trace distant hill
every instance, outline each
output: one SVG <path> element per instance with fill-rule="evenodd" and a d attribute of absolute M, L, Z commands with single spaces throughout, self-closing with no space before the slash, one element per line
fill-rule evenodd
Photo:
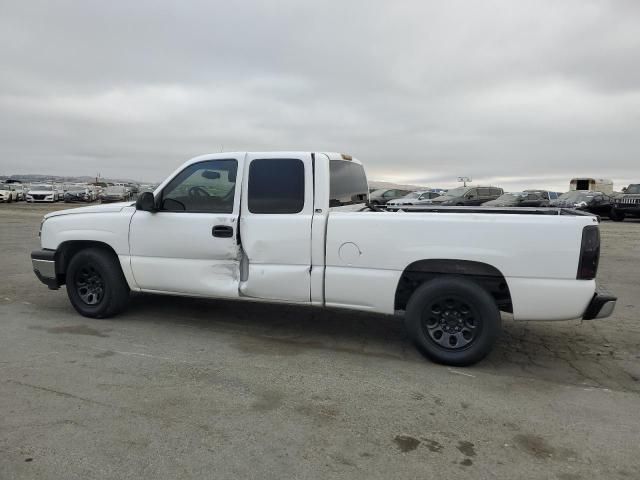
<path fill-rule="evenodd" d="M 44 183 L 48 182 L 61 183 L 87 183 L 95 181 L 97 177 L 87 176 L 66 176 L 52 175 L 30 174 L 15 174 L 8 176 L 0 176 L 0 183 L 9 179 L 14 180 L 18 180 L 24 183 Z M 369 183 L 370 188 L 381 189 L 385 188 L 389 189 L 394 188 L 408 190 L 413 190 L 428 189 L 432 187 L 407 184 L 401 184 L 392 182 L 372 180 Z M 154 183 L 152 182 L 145 182 L 131 179 L 119 178 L 108 178 L 100 177 L 100 181 L 108 182 L 141 183 Z"/>
<path fill-rule="evenodd" d="M 96 181 L 96 177 L 90 176 L 65 176 L 51 175 L 29 174 L 16 174 L 8 176 L 0 176 L 0 181 L 13 180 L 17 180 L 26 183 L 44 183 L 48 182 L 59 183 L 87 183 Z M 109 182 L 136 183 L 144 183 L 132 179 L 112 178 L 99 177 L 98 181 Z"/>
<path fill-rule="evenodd" d="M 432 187 L 406 184 L 399 184 L 391 182 L 383 181 L 375 181 L 371 180 L 369 183 L 369 188 L 382 189 L 391 189 L 416 190 L 420 190 L 429 189 Z"/>

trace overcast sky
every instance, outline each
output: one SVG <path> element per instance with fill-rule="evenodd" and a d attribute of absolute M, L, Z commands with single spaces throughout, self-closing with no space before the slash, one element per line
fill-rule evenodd
<path fill-rule="evenodd" d="M 631 181 L 640 182 L 640 1 L 543 0 L 530 1 L 319 1 L 238 2 L 192 1 L 0 1 L 0 174 L 29 173 L 96 175 L 159 181 L 185 160 L 198 154 L 223 150 L 325 150 L 351 153 L 366 164 L 370 179 L 448 187 L 462 174 L 512 190 L 524 187 L 567 189 L 569 178 L 582 175 L 614 178 L 616 189 Z"/>

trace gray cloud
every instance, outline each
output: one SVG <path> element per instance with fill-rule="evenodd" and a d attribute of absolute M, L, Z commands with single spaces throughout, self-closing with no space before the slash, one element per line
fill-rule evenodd
<path fill-rule="evenodd" d="M 590 175 L 614 178 L 617 184 L 640 179 L 640 67 L 636 60 L 640 51 L 640 3 L 632 1 L 513 2 L 506 0 L 481 2 L 454 1 L 442 2 L 293 2 L 3 2 L 0 11 L 0 173 L 96 174 L 159 180 L 189 157 L 209 151 L 286 149 L 346 151 L 366 162 L 371 178 L 447 186 L 460 174 L 514 189 L 529 186 L 565 189 L 571 176 Z"/>

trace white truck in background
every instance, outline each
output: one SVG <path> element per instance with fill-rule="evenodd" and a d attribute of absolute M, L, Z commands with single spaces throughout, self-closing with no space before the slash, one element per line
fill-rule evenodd
<path fill-rule="evenodd" d="M 235 153 L 208 154 L 187 161 L 152 192 L 143 192 L 137 201 L 70 209 L 46 214 L 41 226 L 41 249 L 32 253 L 33 269 L 40 280 L 54 290 L 64 284 L 73 307 L 83 316 L 100 318 L 114 315 L 125 309 L 130 291 L 197 297 L 273 302 L 404 315 L 407 329 L 416 345 L 433 360 L 450 365 L 467 365 L 479 361 L 490 351 L 501 330 L 500 310 L 513 313 L 514 320 L 554 320 L 603 318 L 613 313 L 616 298 L 597 293 L 595 280 L 600 250 L 598 218 L 563 209 L 502 209 L 463 207 L 436 207 L 435 211 L 387 212 L 368 205 L 368 185 L 362 163 L 344 154 L 300 152 Z"/>
<path fill-rule="evenodd" d="M 570 182 L 570 191 L 594 191 L 603 193 L 609 195 L 613 194 L 613 181 L 609 179 L 597 178 L 573 178 Z"/>

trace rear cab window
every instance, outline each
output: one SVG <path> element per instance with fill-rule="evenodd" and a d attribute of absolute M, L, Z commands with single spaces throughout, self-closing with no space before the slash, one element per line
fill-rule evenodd
<path fill-rule="evenodd" d="M 330 196 L 329 207 L 337 207 L 358 204 L 368 202 L 369 194 L 367 179 L 364 169 L 361 164 L 346 160 L 330 160 Z"/>

